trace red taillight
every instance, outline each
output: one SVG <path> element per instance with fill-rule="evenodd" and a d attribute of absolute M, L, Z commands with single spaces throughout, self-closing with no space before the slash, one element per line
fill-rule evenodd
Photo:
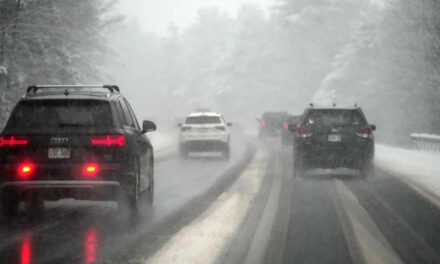
<path fill-rule="evenodd" d="M 289 125 L 288 124 L 284 124 L 284 127 L 283 125 L 284 130 L 289 130 Z"/>
<path fill-rule="evenodd" d="M 368 125 L 364 125 L 366 126 L 362 126 L 360 131 L 357 135 L 363 138 L 371 138 L 372 136 L 372 128 Z"/>
<path fill-rule="evenodd" d="M 83 175 L 87 177 L 94 177 L 98 174 L 99 170 L 99 165 L 95 163 L 88 163 L 84 165 L 83 170 Z"/>
<path fill-rule="evenodd" d="M 308 127 L 306 125 L 302 125 L 297 128 L 297 136 L 301 138 L 306 138 L 311 136 L 313 134 L 308 131 Z"/>
<path fill-rule="evenodd" d="M 371 134 L 372 132 L 372 130 L 370 126 L 362 126 L 361 131 L 363 132 L 361 133 L 367 134 Z"/>
<path fill-rule="evenodd" d="M 266 127 L 266 121 L 264 120 L 261 121 L 261 126 L 264 127 Z"/>
<path fill-rule="evenodd" d="M 124 135 L 99 135 L 97 136 L 91 136 L 90 138 L 91 142 L 93 145 L 106 146 L 125 146 L 125 139 Z"/>
<path fill-rule="evenodd" d="M 298 132 L 299 134 L 303 134 L 307 133 L 307 126 L 303 125 L 302 125 L 298 127 Z"/>
<path fill-rule="evenodd" d="M 35 164 L 34 164 L 30 162 L 24 162 L 26 163 L 22 163 L 18 166 L 17 175 L 20 179 L 27 180 L 31 177 L 35 170 Z"/>
<path fill-rule="evenodd" d="M 29 140 L 27 137 L 21 136 L 1 136 L 0 139 L 0 147 L 7 146 L 28 145 Z"/>

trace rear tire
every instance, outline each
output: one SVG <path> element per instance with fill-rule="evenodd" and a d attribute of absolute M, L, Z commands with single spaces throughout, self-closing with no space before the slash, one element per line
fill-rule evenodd
<path fill-rule="evenodd" d="M 154 164 L 152 159 L 150 162 L 149 183 L 149 186 L 147 190 L 146 197 L 147 197 L 147 201 L 149 205 L 153 205 L 154 201 Z"/>
<path fill-rule="evenodd" d="M 306 170 L 305 165 L 303 164 L 297 163 L 299 162 L 294 162 L 294 177 L 303 177 Z"/>
<path fill-rule="evenodd" d="M 180 144 L 179 147 L 179 157 L 183 159 L 189 158 L 188 157 L 188 152 L 186 147 L 184 146 L 186 145 Z"/>
<path fill-rule="evenodd" d="M 134 184 L 128 188 L 132 188 L 132 190 L 131 191 L 123 188 L 120 190 L 119 195 L 117 202 L 118 204 L 118 208 L 121 210 L 129 209 L 130 213 L 137 213 L 138 210 L 140 181 L 140 167 L 139 160 L 137 157 L 134 163 L 134 170 L 136 174 Z"/>
<path fill-rule="evenodd" d="M 227 144 L 226 144 L 222 153 L 223 158 L 228 160 L 230 157 L 230 147 L 229 143 Z"/>
<path fill-rule="evenodd" d="M 375 167 L 370 163 L 364 163 L 359 166 L 359 173 L 360 179 L 366 179 L 375 175 Z"/>

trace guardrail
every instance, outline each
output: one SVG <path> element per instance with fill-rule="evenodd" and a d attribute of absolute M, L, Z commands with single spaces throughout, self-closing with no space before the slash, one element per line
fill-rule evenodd
<path fill-rule="evenodd" d="M 440 152 L 440 135 L 426 134 L 422 134 L 412 133 L 411 136 L 414 148 L 418 150 L 424 150 Z"/>

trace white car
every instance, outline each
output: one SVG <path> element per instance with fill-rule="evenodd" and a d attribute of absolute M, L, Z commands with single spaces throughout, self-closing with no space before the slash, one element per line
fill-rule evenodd
<path fill-rule="evenodd" d="M 180 135 L 180 153 L 182 157 L 187 157 L 190 152 L 221 152 L 224 158 L 229 158 L 230 152 L 230 135 L 228 127 L 232 126 L 231 122 L 226 123 L 222 115 L 214 112 L 195 112 L 188 115 L 183 123 L 179 123 L 179 127 L 181 128 Z"/>

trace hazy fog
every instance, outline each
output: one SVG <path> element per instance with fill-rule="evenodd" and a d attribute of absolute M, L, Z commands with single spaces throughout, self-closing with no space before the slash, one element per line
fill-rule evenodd
<path fill-rule="evenodd" d="M 398 1 L 362 0 L 277 0 L 239 1 L 233 0 L 143 1 L 139 0 L 117 1 L 26 1 L 17 12 L 14 1 L 4 1 L 4 13 L 0 19 L 3 51 L 0 58 L 0 79 L 3 123 L 17 99 L 27 85 L 34 83 L 117 83 L 133 103 L 141 118 L 148 118 L 170 124 L 196 108 L 208 108 L 222 112 L 230 120 L 247 127 L 257 126 L 254 119 L 266 111 L 286 111 L 299 115 L 310 102 L 318 104 L 361 105 L 370 121 L 378 126 L 378 140 L 394 144 L 407 144 L 411 132 L 440 133 L 439 75 L 440 41 L 438 37 L 440 3 L 433 0 Z"/>

